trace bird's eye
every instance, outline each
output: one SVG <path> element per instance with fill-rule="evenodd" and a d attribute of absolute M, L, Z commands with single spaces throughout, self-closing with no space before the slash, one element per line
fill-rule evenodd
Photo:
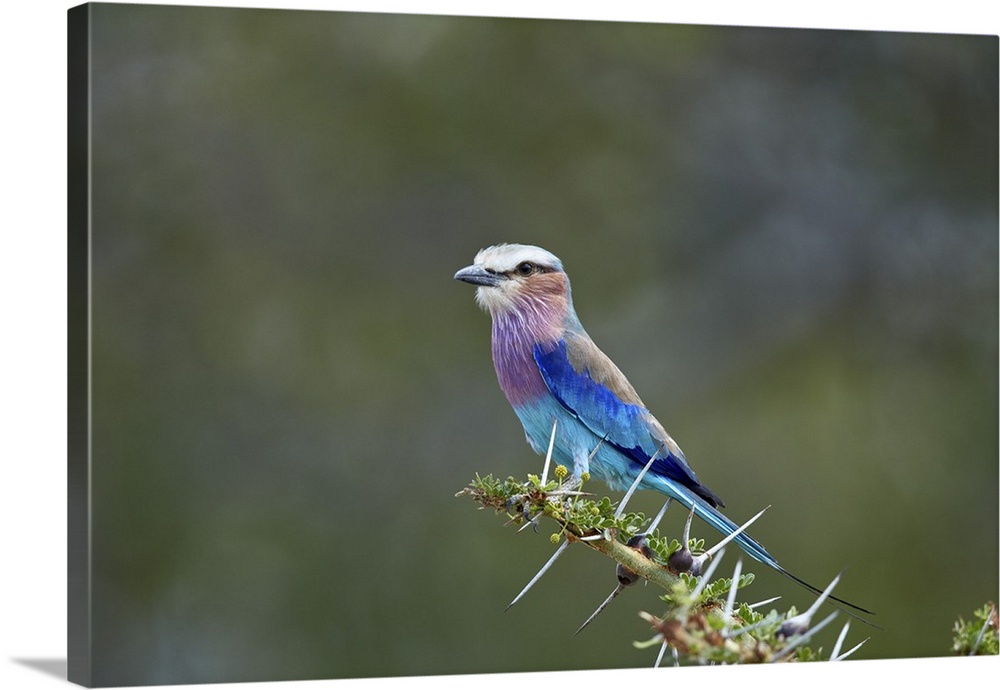
<path fill-rule="evenodd" d="M 529 276 L 534 272 L 535 268 L 534 264 L 526 261 L 519 264 L 516 268 L 517 273 L 522 276 Z"/>

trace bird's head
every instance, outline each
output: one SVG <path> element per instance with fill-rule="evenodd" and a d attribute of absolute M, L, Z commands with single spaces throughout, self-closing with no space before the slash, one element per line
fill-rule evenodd
<path fill-rule="evenodd" d="M 560 260 L 553 254 L 537 246 L 517 244 L 500 244 L 480 250 L 476 256 L 472 265 L 458 271 L 454 278 L 477 286 L 476 302 L 493 316 L 523 310 L 565 312 L 570 303 L 570 286 Z"/>

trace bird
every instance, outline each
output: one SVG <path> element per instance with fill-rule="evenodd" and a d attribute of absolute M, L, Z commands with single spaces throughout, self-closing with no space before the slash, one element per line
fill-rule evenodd
<path fill-rule="evenodd" d="M 613 490 L 627 489 L 642 474 L 639 488 L 651 489 L 673 498 L 725 536 L 738 532 L 734 541 L 749 557 L 771 568 L 818 595 L 822 591 L 786 570 L 765 548 L 720 511 L 725 502 L 698 478 L 677 443 L 648 409 L 624 374 L 588 335 L 574 309 L 570 281 L 561 260 L 551 252 L 535 245 L 503 243 L 480 249 L 471 265 L 456 271 L 454 279 L 476 286 L 475 301 L 491 318 L 491 354 L 499 386 L 523 426 L 527 443 L 535 453 L 546 454 L 551 443 L 552 461 L 573 469 L 568 484 L 577 485 L 587 476 L 604 481 Z M 836 597 L 830 598 L 866 614 L 873 612 Z"/>

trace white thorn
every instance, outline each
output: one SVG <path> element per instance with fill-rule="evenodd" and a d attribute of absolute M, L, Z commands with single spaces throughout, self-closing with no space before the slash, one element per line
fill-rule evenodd
<path fill-rule="evenodd" d="M 990 627 L 990 623 L 996 608 L 994 605 L 987 616 L 983 626 L 979 633 L 971 650 L 968 656 L 974 656 L 980 645 L 988 628 Z"/>
<path fill-rule="evenodd" d="M 782 624 L 783 628 L 789 625 L 792 629 L 799 628 L 807 628 L 809 624 L 816 612 L 840 581 L 840 576 L 844 574 L 844 571 L 840 571 L 820 594 L 809 608 L 805 612 L 790 618 Z"/>
<path fill-rule="evenodd" d="M 826 617 L 809 631 L 808 630 L 807 636 L 810 637 L 825 627 L 835 618 L 839 615 L 840 611 L 834 611 Z"/>
<path fill-rule="evenodd" d="M 516 597 L 512 600 L 505 610 L 509 610 L 515 603 L 527 593 L 530 589 L 542 576 L 565 550 L 569 544 L 569 540 L 564 540 L 553 555 L 542 567 L 538 572 Z"/>
<path fill-rule="evenodd" d="M 613 599 L 625 589 L 625 585 L 619 583 L 607 598 L 597 608 L 577 630 L 574 634 L 574 636 L 578 634 L 594 620 L 610 603 Z"/>
<path fill-rule="evenodd" d="M 850 626 L 850 621 L 847 621 L 844 625 L 834 645 L 830 658 L 831 661 L 836 661 L 844 640 L 845 639 Z"/>
<path fill-rule="evenodd" d="M 640 483 L 663 448 L 665 444 L 661 444 L 655 453 L 651 457 L 643 469 L 637 476 L 623 498 L 614 515 L 616 520 L 622 513 L 625 506 Z"/>
<path fill-rule="evenodd" d="M 767 506 L 730 534 L 704 553 L 700 555 L 695 559 L 702 566 L 706 560 L 711 558 L 718 551 L 743 532 L 761 516 L 771 506 Z"/>
<path fill-rule="evenodd" d="M 687 518 L 683 532 L 682 548 L 689 548 L 690 534 L 690 530 L 695 510 L 693 503 Z"/>
<path fill-rule="evenodd" d="M 558 419 L 554 417 L 547 453 L 545 459 L 541 481 L 541 486 L 544 487 L 547 481 L 547 477 L 551 460 L 554 444 Z"/>
<path fill-rule="evenodd" d="M 659 512 L 650 524 L 645 531 L 645 534 L 651 534 L 656 528 L 664 516 L 671 502 L 672 498 L 668 497 Z"/>
<path fill-rule="evenodd" d="M 837 657 L 836 661 L 840 661 L 845 659 L 856 651 L 870 639 L 870 637 L 864 639 L 852 648 L 843 654 Z"/>
<path fill-rule="evenodd" d="M 734 605 L 740 577 L 742 569 L 742 558 L 738 558 L 734 571 L 732 579 L 732 584 L 728 595 L 724 612 L 724 619 L 726 628 L 728 628 Z"/>
<path fill-rule="evenodd" d="M 659 668 L 663 657 L 668 645 L 665 640 L 661 645 L 661 646 L 654 665 L 654 668 Z"/>
<path fill-rule="evenodd" d="M 842 570 L 830 583 L 817 598 L 810 608 L 804 612 L 788 619 L 783 623 L 779 632 L 788 631 L 787 636 L 792 637 L 800 630 L 807 629 L 813 616 L 820 606 L 826 599 L 838 582 L 843 572 Z"/>
<path fill-rule="evenodd" d="M 802 615 L 810 619 L 830 594 L 839 581 L 843 573 L 841 570 L 823 591 L 809 609 Z"/>
<path fill-rule="evenodd" d="M 748 609 L 749 608 L 753 610 L 757 608 L 774 602 L 781 599 L 780 595 L 748 605 Z"/>

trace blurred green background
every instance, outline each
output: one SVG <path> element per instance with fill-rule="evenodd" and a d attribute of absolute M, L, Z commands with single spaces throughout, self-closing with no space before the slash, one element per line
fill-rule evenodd
<path fill-rule="evenodd" d="M 451 280 L 480 247 L 504 240 L 539 244 L 561 256 L 571 277 L 578 313 L 594 339 L 616 361 L 737 521 L 773 504 L 752 531 L 790 570 L 821 586 L 847 565 L 838 594 L 875 610 L 882 632 L 853 625 L 848 646 L 871 634 L 858 659 L 947 655 L 953 621 L 997 596 L 998 550 L 998 45 L 996 37 L 96 4 L 92 8 L 94 681 L 99 684 L 170 683 L 649 666 L 656 654 L 630 645 L 651 635 L 635 612 L 660 608 L 653 588 L 631 588 L 578 638 L 570 635 L 615 585 L 611 561 L 573 548 L 520 604 L 503 609 L 552 552 L 548 530 L 518 534 L 456 494 L 476 473 L 521 476 L 541 468 L 497 386 L 489 356 L 489 327 L 468 286 Z M 781 577 L 751 566 L 758 578 L 743 598 L 806 607 L 812 597 Z M 662 501 L 642 494 L 633 505 L 651 515 Z M 684 515 L 668 514 L 665 529 L 678 534 Z M 816 643 L 831 648 L 839 623 Z"/>

